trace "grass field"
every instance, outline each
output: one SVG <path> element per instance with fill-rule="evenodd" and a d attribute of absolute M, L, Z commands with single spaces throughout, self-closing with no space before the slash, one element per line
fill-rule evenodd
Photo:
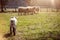
<path fill-rule="evenodd" d="M 9 40 L 57 40 L 58 39 L 59 40 L 60 38 L 60 12 L 40 12 L 42 13 L 32 15 L 28 15 L 18 16 L 18 14 L 17 13 L 13 14 L 15 13 L 1 13 L 0 16 L 0 33 L 3 33 L 4 35 L 8 33 L 9 33 L 9 26 L 10 18 L 11 16 L 15 16 L 19 18 L 16 19 L 18 19 L 17 30 L 17 35 L 16 36 L 12 36 L 7 38 Z"/>

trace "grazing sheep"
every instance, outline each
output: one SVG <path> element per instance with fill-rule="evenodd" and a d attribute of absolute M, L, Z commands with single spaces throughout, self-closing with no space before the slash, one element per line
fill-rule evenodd
<path fill-rule="evenodd" d="M 28 7 L 18 7 L 18 16 L 20 12 L 21 16 L 23 12 L 25 15 L 26 13 L 30 14 L 28 13 L 33 14 L 39 11 L 40 10 L 36 7 L 30 6 L 26 6 Z"/>
<path fill-rule="evenodd" d="M 39 11 L 39 6 L 34 6 L 35 10 L 35 13 L 38 13 Z"/>

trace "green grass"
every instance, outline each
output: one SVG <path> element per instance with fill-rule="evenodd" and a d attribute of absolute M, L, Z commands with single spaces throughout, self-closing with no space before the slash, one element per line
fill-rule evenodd
<path fill-rule="evenodd" d="M 51 13 L 47 12 L 40 12 L 42 13 L 31 15 L 27 15 L 19 16 L 15 13 L 16 14 L 12 13 L 14 14 L 10 13 L 11 14 L 7 13 L 4 13 L 0 14 L 0 31 L 1 33 L 5 33 L 9 32 L 9 24 L 10 20 L 9 22 L 11 16 L 15 16 L 19 18 L 17 18 L 18 20 L 17 29 L 17 33 L 16 37 L 10 37 L 7 39 L 11 40 L 15 39 L 14 40 L 16 39 L 27 40 L 54 40 L 55 39 L 55 35 L 56 37 L 59 33 L 60 34 L 59 30 L 60 32 L 60 13 L 58 12 L 49 12 Z M 51 38 L 50 36 L 51 34 Z M 47 38 L 46 39 L 46 37 L 47 37 Z M 48 37 L 49 37 L 49 38 L 48 39 Z"/>

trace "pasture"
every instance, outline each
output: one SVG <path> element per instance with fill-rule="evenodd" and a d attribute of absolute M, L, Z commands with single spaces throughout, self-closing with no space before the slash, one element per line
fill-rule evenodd
<path fill-rule="evenodd" d="M 42 12 L 37 14 L 31 15 L 25 15 L 19 16 L 17 15 L 19 14 L 15 13 L 9 12 L 11 13 L 0 13 L 0 34 L 4 35 L 3 36 L 3 38 L 5 34 L 9 33 L 9 25 L 10 21 L 9 21 L 11 16 L 15 16 L 19 18 L 16 19 L 18 19 L 18 23 L 16 29 L 17 27 L 17 35 L 15 36 L 7 37 L 7 40 L 59 40 L 60 38 L 60 12 Z"/>

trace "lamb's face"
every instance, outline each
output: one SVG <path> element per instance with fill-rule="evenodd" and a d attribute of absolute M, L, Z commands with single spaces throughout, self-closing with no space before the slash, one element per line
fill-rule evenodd
<path fill-rule="evenodd" d="M 15 21 L 13 20 L 11 20 L 11 25 L 15 25 Z"/>

